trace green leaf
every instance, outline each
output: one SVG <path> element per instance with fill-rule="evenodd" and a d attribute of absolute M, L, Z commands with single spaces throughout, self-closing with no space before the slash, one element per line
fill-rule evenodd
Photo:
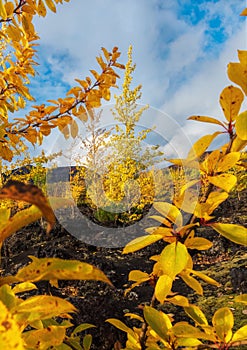
<path fill-rule="evenodd" d="M 90 328 L 97 327 L 92 324 L 84 323 L 82 324 L 81 324 L 75 328 L 71 334 L 71 336 L 75 336 L 79 333 Z"/>
<path fill-rule="evenodd" d="M 215 329 L 218 336 L 221 340 L 221 341 L 226 342 L 226 343 L 230 341 L 232 337 L 232 330 L 234 323 L 234 318 L 232 313 L 230 309 L 226 307 L 217 310 L 214 315 L 212 321 L 212 323 Z"/>
<path fill-rule="evenodd" d="M 83 346 L 84 350 L 89 350 L 91 346 L 92 342 L 92 335 L 88 334 L 84 336 L 83 341 Z"/>
<path fill-rule="evenodd" d="M 153 206 L 154 206 L 155 210 L 156 210 L 166 218 L 170 220 L 171 222 L 175 224 L 179 227 L 183 225 L 183 220 L 182 215 L 179 209 L 175 206 L 169 203 L 165 202 L 155 202 Z"/>
<path fill-rule="evenodd" d="M 127 244 L 124 248 L 122 253 L 125 254 L 131 253 L 141 249 L 152 244 L 153 243 L 163 238 L 163 236 L 159 234 L 157 235 L 153 234 L 151 235 L 147 235 L 139 237 L 138 237 Z"/>
<path fill-rule="evenodd" d="M 185 245 L 179 242 L 174 242 L 165 247 L 162 252 L 160 256 L 160 263 L 163 273 L 169 276 L 173 279 L 174 279 L 176 275 L 180 273 L 186 266 L 188 261 L 189 255 L 187 249 Z"/>
<path fill-rule="evenodd" d="M 237 136 L 242 140 L 246 141 L 247 139 L 247 111 L 245 111 L 237 116 L 236 121 L 235 127 L 236 129 Z"/>
<path fill-rule="evenodd" d="M 170 328 L 171 330 L 172 324 L 169 317 L 164 313 L 153 308 L 149 306 L 145 306 L 144 309 L 144 317 L 146 321 L 151 328 L 151 329 L 155 331 L 161 339 L 165 340 L 165 341 L 169 339 L 167 333 Z"/>
<path fill-rule="evenodd" d="M 241 106 L 241 105 L 244 99 L 244 96 L 241 90 L 237 87 L 231 85 L 224 88 L 220 96 L 220 104 L 224 113 L 225 116 L 228 122 L 230 122 L 234 121 L 240 110 Z"/>
<path fill-rule="evenodd" d="M 16 297 L 14 293 L 14 292 L 9 285 L 5 284 L 4 285 L 0 287 L 0 300 L 9 310 L 13 308 L 16 304 L 18 299 Z"/>
<path fill-rule="evenodd" d="M 247 246 L 247 229 L 244 227 L 239 225 L 233 224 L 227 224 L 215 223 L 211 223 L 210 226 L 219 233 L 226 238 L 238 244 L 244 245 Z"/>
<path fill-rule="evenodd" d="M 170 294 L 173 282 L 173 279 L 169 276 L 165 274 L 159 277 L 155 287 L 155 296 L 158 301 L 162 304 L 163 304 L 168 294 Z"/>
<path fill-rule="evenodd" d="M 113 325 L 117 328 L 128 334 L 128 337 L 135 343 L 133 344 L 138 344 L 138 336 L 131 328 L 127 327 L 124 323 L 117 319 L 111 318 L 109 319 L 108 319 L 104 322 L 107 322 Z"/>

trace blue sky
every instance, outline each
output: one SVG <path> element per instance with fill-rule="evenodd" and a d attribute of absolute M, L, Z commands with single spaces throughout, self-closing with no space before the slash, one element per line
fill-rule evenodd
<path fill-rule="evenodd" d="M 187 117 L 193 114 L 209 115 L 217 117 L 222 116 L 218 101 L 219 95 L 224 87 L 231 84 L 226 75 L 227 64 L 231 61 L 237 61 L 237 49 L 246 49 L 246 19 L 238 16 L 247 5 L 244 0 L 214 0 L 210 1 L 170 0 L 71 0 L 71 2 L 58 5 L 57 14 L 49 12 L 46 18 L 35 19 L 36 28 L 41 38 L 38 50 L 39 60 L 38 75 L 32 85 L 31 91 L 39 102 L 64 96 L 66 92 L 74 83 L 74 78 L 83 78 L 89 74 L 89 70 L 97 68 L 95 57 L 103 46 L 110 50 L 117 45 L 122 53 L 121 62 L 126 63 L 129 44 L 133 45 L 133 60 L 137 65 L 134 78 L 134 84 L 143 84 L 141 103 L 150 105 L 151 109 L 159 114 L 155 129 L 176 148 L 182 152 L 186 150 L 177 129 L 182 129 L 183 134 L 193 142 L 205 133 L 215 131 L 211 126 L 186 121 Z M 54 134 L 44 142 L 44 148 L 49 151 L 54 138 Z M 174 120 L 170 128 L 166 124 Z M 113 93 L 121 93 L 116 89 Z M 150 118 L 156 119 L 149 113 Z M 168 147 L 165 152 L 170 152 Z"/>

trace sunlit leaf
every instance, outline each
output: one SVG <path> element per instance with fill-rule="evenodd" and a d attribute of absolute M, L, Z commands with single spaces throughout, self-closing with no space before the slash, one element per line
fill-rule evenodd
<path fill-rule="evenodd" d="M 182 226 L 183 222 L 182 214 L 181 213 L 179 209 L 175 206 L 169 203 L 163 202 L 155 202 L 153 206 L 154 206 L 155 210 L 156 210 L 166 218 L 170 220 L 171 222 L 176 224 L 178 226 Z"/>
<path fill-rule="evenodd" d="M 22 282 L 24 283 L 20 283 L 14 286 L 14 288 L 12 289 L 15 294 L 20 293 L 26 292 L 32 290 L 37 289 L 36 285 L 30 282 Z"/>
<path fill-rule="evenodd" d="M 234 121 L 240 110 L 242 102 L 243 102 L 244 98 L 244 96 L 241 90 L 241 89 L 238 88 L 234 86 L 229 86 L 225 88 L 224 88 L 220 96 L 220 104 L 227 120 L 227 121 L 231 122 Z"/>
<path fill-rule="evenodd" d="M 186 284 L 198 294 L 201 295 L 203 295 L 203 289 L 200 283 L 193 277 L 188 273 L 181 273 L 180 276 Z"/>
<path fill-rule="evenodd" d="M 187 271 L 188 271 L 200 278 L 206 282 L 212 285 L 219 287 L 220 285 L 220 283 L 219 283 L 213 279 L 203 273 L 199 271 L 187 269 Z"/>
<path fill-rule="evenodd" d="M 27 347 L 24 347 L 24 342 L 21 335 L 21 330 L 15 319 L 14 319 L 12 315 L 7 308 L 2 302 L 0 299 L 0 326 L 1 324 L 0 331 L 0 347 L 1 349 L 16 350 L 23 350 Z"/>
<path fill-rule="evenodd" d="M 201 250 L 206 250 L 211 248 L 213 244 L 212 242 L 204 238 L 200 237 L 196 237 L 191 239 L 186 239 L 184 243 L 185 244 L 187 248 Z"/>
<path fill-rule="evenodd" d="M 150 275 L 145 272 L 138 270 L 131 270 L 129 274 L 129 278 L 127 278 L 131 281 L 136 281 L 146 279 L 148 280 Z"/>
<path fill-rule="evenodd" d="M 138 237 L 127 244 L 124 248 L 122 253 L 125 254 L 134 252 L 152 244 L 153 243 L 163 238 L 163 236 L 159 234 L 158 235 L 152 234 L 153 235 L 149 235 Z"/>
<path fill-rule="evenodd" d="M 232 152 L 227 154 L 222 158 L 220 159 L 217 165 L 217 172 L 224 172 L 228 170 L 234 166 L 238 161 L 240 157 L 240 153 L 238 152 Z M 246 121 L 247 123 L 247 120 Z"/>
<path fill-rule="evenodd" d="M 162 252 L 160 258 L 160 263 L 163 273 L 169 276 L 173 279 L 178 274 L 186 267 L 188 259 L 189 253 L 188 255 L 187 249 L 185 245 L 179 242 L 174 242 L 165 247 Z"/>
<path fill-rule="evenodd" d="M 242 140 L 246 141 L 247 139 L 247 111 L 245 111 L 237 116 L 236 121 L 235 128 L 236 126 L 236 132 L 239 138 Z"/>
<path fill-rule="evenodd" d="M 0 0 L 0 18 L 1 16 L 3 20 L 6 20 L 7 19 L 7 15 L 6 10 L 4 5 L 3 0 Z"/>
<path fill-rule="evenodd" d="M 170 294 L 173 282 L 173 279 L 169 276 L 165 274 L 164 274 L 159 277 L 157 282 L 155 286 L 155 296 L 158 301 L 162 304 L 163 304 L 168 294 Z"/>
<path fill-rule="evenodd" d="M 100 270 L 93 266 L 87 263 L 75 260 L 65 260 L 57 258 L 41 258 L 39 259 L 33 256 L 29 256 L 33 261 L 28 265 L 20 269 L 15 276 L 6 277 L 0 278 L 0 284 L 8 283 L 10 279 L 13 280 L 22 282 L 27 281 L 33 282 L 43 280 L 53 281 L 54 280 L 98 280 L 102 281 L 111 285 L 111 283 L 104 273 Z"/>
<path fill-rule="evenodd" d="M 237 330 L 233 335 L 232 340 L 231 338 L 231 343 L 233 343 L 237 341 L 242 341 L 247 340 L 247 325 L 246 325 L 242 327 Z"/>
<path fill-rule="evenodd" d="M 229 63 L 228 66 L 228 71 L 227 71 L 229 79 L 241 87 L 245 94 L 246 96 L 247 94 L 247 51 L 238 50 L 239 63 Z"/>
<path fill-rule="evenodd" d="M 144 316 L 147 323 L 148 323 L 152 330 L 153 330 L 157 333 L 160 338 L 164 340 L 168 340 L 168 335 L 167 333 L 170 328 L 171 330 L 172 325 L 169 317 L 164 313 L 153 308 L 149 306 L 145 306 L 144 309 Z"/>
<path fill-rule="evenodd" d="M 237 302 L 239 302 L 243 303 L 247 305 L 247 294 L 243 294 L 236 296 L 234 300 Z"/>
<path fill-rule="evenodd" d="M 56 13 L 56 7 L 52 0 L 45 0 L 46 4 L 51 11 L 55 13 Z"/>
<path fill-rule="evenodd" d="M 227 173 L 223 173 L 215 176 L 208 176 L 208 178 L 209 182 L 218 187 L 221 188 L 227 192 L 231 191 L 232 188 L 236 185 L 237 179 L 235 175 Z"/>
<path fill-rule="evenodd" d="M 220 132 L 215 132 L 215 133 L 210 135 L 206 135 L 202 137 L 197 141 L 194 144 L 188 154 L 187 157 L 189 159 L 199 158 L 208 148 L 213 140 L 214 140 L 214 138 L 220 134 L 222 133 Z"/>
<path fill-rule="evenodd" d="M 190 338 L 190 337 L 195 338 L 203 339 L 208 340 L 215 340 L 215 338 L 213 335 L 207 334 L 201 331 L 197 328 L 185 322 L 178 322 L 173 326 L 171 330 L 177 337 Z"/>
<path fill-rule="evenodd" d="M 232 313 L 230 309 L 226 307 L 217 310 L 214 315 L 212 319 L 212 322 L 217 334 L 221 341 L 225 342 L 226 343 L 230 341 L 232 337 L 232 330 L 234 323 L 234 318 Z"/>
<path fill-rule="evenodd" d="M 53 346 L 53 347 L 58 346 L 62 343 L 65 337 L 66 333 L 66 328 L 64 327 L 51 325 L 51 326 L 41 329 L 28 331 L 24 333 L 23 334 L 23 338 L 25 342 L 25 343 L 29 349 L 47 349 Z"/>
<path fill-rule="evenodd" d="M 198 306 L 192 304 L 187 307 L 184 307 L 185 312 L 193 319 L 196 324 L 201 325 L 208 325 L 208 323 L 207 319 L 205 315 L 202 311 Z"/>
<path fill-rule="evenodd" d="M 220 121 L 214 118 L 206 116 L 192 116 L 186 119 L 190 120 L 194 120 L 196 121 L 210 123 L 217 124 L 224 127 L 224 124 Z"/>
<path fill-rule="evenodd" d="M 187 298 L 183 296 L 179 295 L 175 295 L 175 296 L 167 298 L 166 300 L 171 303 L 175 305 L 177 305 L 183 307 L 189 306 L 189 302 Z"/>
<path fill-rule="evenodd" d="M 244 227 L 239 225 L 233 224 L 215 223 L 211 223 L 210 226 L 219 233 L 226 238 L 238 244 L 244 245 L 247 246 L 247 229 Z"/>

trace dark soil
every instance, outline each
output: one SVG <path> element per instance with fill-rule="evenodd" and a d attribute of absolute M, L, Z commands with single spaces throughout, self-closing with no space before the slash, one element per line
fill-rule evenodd
<path fill-rule="evenodd" d="M 142 285 L 124 296 L 124 291 L 128 282 L 128 273 L 134 269 L 139 269 L 148 273 L 152 271 L 154 261 L 148 260 L 151 256 L 159 253 L 165 245 L 161 241 L 135 253 L 122 256 L 122 248 L 107 248 L 87 244 L 73 236 L 57 223 L 50 236 L 47 236 L 41 224 L 37 222 L 16 233 L 7 239 L 2 250 L 2 267 L 5 275 L 14 274 L 31 260 L 27 256 L 32 255 L 39 257 L 57 257 L 65 259 L 76 259 L 90 263 L 101 269 L 113 283 L 114 287 L 95 281 L 59 281 L 59 288 L 52 287 L 47 282 L 38 282 L 38 289 L 35 293 L 51 294 L 65 298 L 75 305 L 78 311 L 74 316 L 74 324 L 78 325 L 85 322 L 94 324 L 98 327 L 87 331 L 93 335 L 93 342 L 92 349 L 112 350 L 117 341 L 124 346 L 126 338 L 124 333 L 105 322 L 106 318 L 117 318 L 125 322 L 130 326 L 134 325 L 123 315 L 127 312 L 141 314 L 141 305 L 149 303 L 152 295 L 152 287 L 147 284 Z M 203 309 L 209 312 L 208 318 L 211 319 L 214 307 L 205 303 L 205 299 L 213 299 L 216 307 L 216 299 L 227 295 L 231 298 L 236 293 L 247 292 L 246 264 L 247 248 L 239 246 L 221 237 L 210 229 L 199 229 L 198 234 L 212 240 L 214 244 L 210 250 L 203 252 L 191 251 L 195 265 L 194 268 L 208 271 L 212 277 L 219 281 L 223 285 L 218 288 L 203 284 L 206 298 L 202 299 L 197 296 L 183 283 L 179 279 L 175 284 L 173 290 L 185 295 L 189 294 L 192 302 L 199 302 Z M 246 191 L 241 193 L 240 199 L 236 196 L 232 197 L 217 209 L 215 213 L 218 221 L 236 223 L 245 225 L 247 216 Z M 173 312 L 176 321 L 183 319 L 182 308 L 170 310 L 166 307 L 165 311 Z M 148 226 L 155 226 L 153 221 L 146 217 L 141 222 Z M 247 312 L 242 308 L 240 314 Z M 139 235 L 145 235 L 144 230 Z M 242 315 L 242 320 L 246 317 Z"/>

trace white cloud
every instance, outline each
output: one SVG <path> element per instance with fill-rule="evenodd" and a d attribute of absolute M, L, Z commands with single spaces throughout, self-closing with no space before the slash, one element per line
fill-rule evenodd
<path fill-rule="evenodd" d="M 73 83 L 74 78 L 87 76 L 90 69 L 97 67 L 95 57 L 103 46 L 110 50 L 113 46 L 118 46 L 122 52 L 121 62 L 126 62 L 128 45 L 133 44 L 133 59 L 137 64 L 134 80 L 134 84 L 142 83 L 143 89 L 142 102 L 167 113 L 185 128 L 186 134 L 193 140 L 206 130 L 210 132 L 210 126 L 191 122 L 185 123 L 186 117 L 192 114 L 205 114 L 217 116 L 221 114 L 218 104 L 218 97 L 224 86 L 230 83 L 227 78 L 226 71 L 227 64 L 230 60 L 237 61 L 237 48 L 246 49 L 245 26 L 238 16 L 244 6 L 242 2 L 233 0 L 226 1 L 220 0 L 216 2 L 204 1 L 197 4 L 198 8 L 204 13 L 204 17 L 193 24 L 190 21 L 190 14 L 181 14 L 182 5 L 180 1 L 138 0 L 107 0 L 75 1 L 59 6 L 57 15 L 49 12 L 47 17 L 36 21 L 37 30 L 41 37 L 41 46 L 42 54 L 60 78 L 60 82 Z M 217 38 L 211 39 L 215 29 L 209 25 L 219 17 L 220 25 L 226 36 L 226 42 L 217 44 Z M 57 93 L 61 93 L 61 86 L 59 85 Z M 52 84 L 48 84 L 47 88 L 51 89 Z M 192 1 L 191 6 L 197 6 Z"/>

